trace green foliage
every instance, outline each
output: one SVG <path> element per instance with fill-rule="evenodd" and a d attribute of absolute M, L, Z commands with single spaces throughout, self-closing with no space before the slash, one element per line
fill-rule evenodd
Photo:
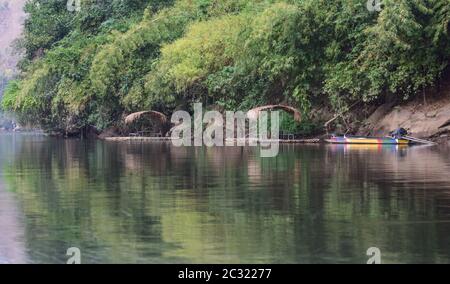
<path fill-rule="evenodd" d="M 127 83 L 125 94 L 133 88 L 133 80 L 138 84 L 142 84 L 139 77 L 150 70 L 152 61 L 158 56 L 160 47 L 163 43 L 172 41 L 172 40 L 181 36 L 187 23 L 194 18 L 195 12 L 195 5 L 190 1 L 180 1 L 172 8 L 162 10 L 154 16 L 151 15 L 151 10 L 146 10 L 142 21 L 135 25 L 128 31 L 124 33 L 115 33 L 112 35 L 113 39 L 110 44 L 103 46 L 101 51 L 94 58 L 90 72 L 90 77 L 93 89 L 97 95 L 103 97 L 111 93 L 116 95 Z M 140 86 L 134 86 L 135 89 Z M 134 73 L 130 75 L 130 71 Z"/>
<path fill-rule="evenodd" d="M 293 134 L 305 137 L 306 136 L 311 136 L 321 132 L 323 127 L 314 122 L 311 121 L 307 118 L 303 118 L 301 122 L 295 122 L 293 115 L 282 111 L 280 114 L 280 132 L 287 134 Z"/>
<path fill-rule="evenodd" d="M 413 96 L 425 87 L 433 85 L 440 76 L 444 68 L 448 66 L 449 55 L 448 10 L 449 4 L 448 0 L 424 1 L 420 0 L 410 1 L 404 0 L 400 1 L 388 0 L 383 2 L 384 7 L 375 24 L 371 25 L 363 30 L 364 39 L 362 47 L 357 56 L 352 58 L 351 64 L 339 64 L 333 74 L 335 74 L 326 87 L 327 91 L 337 94 L 349 92 L 367 101 L 375 99 L 386 93 L 395 93 L 405 97 Z"/>
<path fill-rule="evenodd" d="M 268 103 L 288 103 L 299 107 L 307 114 L 312 105 L 320 103 L 330 104 L 340 111 L 355 101 L 362 100 L 368 102 L 382 98 L 387 94 L 396 94 L 402 98 L 412 97 L 438 81 L 450 58 L 450 0 L 385 0 L 381 13 L 370 13 L 366 7 L 366 0 L 237 0 L 181 0 L 175 1 L 113 0 L 107 1 L 85 0 L 79 13 L 68 13 L 62 0 L 43 1 L 30 1 L 25 8 L 29 14 L 21 43 L 26 53 L 19 82 L 13 82 L 3 103 L 3 108 L 11 110 L 49 130 L 64 130 L 94 125 L 102 129 L 120 120 L 124 113 L 147 109 L 153 109 L 169 113 L 177 107 L 196 101 L 222 106 L 226 109 L 241 110 Z M 313 126 L 304 126 L 306 132 L 315 130 Z"/>
<path fill-rule="evenodd" d="M 121 115 L 121 108 L 118 101 L 109 99 L 98 100 L 96 91 L 91 82 L 89 75 L 94 57 L 121 32 L 126 32 L 141 21 L 146 6 L 150 12 L 171 3 L 159 1 L 128 0 L 96 1 L 82 1 L 82 9 L 78 14 L 67 11 L 64 1 L 34 1 L 27 3 L 25 9 L 29 15 L 25 27 L 25 32 L 20 44 L 26 50 L 26 57 L 21 64 L 22 70 L 22 78 L 19 83 L 20 88 L 15 88 L 3 102 L 3 108 L 16 112 L 21 117 L 28 121 L 39 125 L 46 130 L 66 131 L 83 127 L 92 124 L 102 128 L 108 126 Z"/>
<path fill-rule="evenodd" d="M 149 95 L 150 102 L 157 100 L 161 95 L 171 101 L 176 98 L 170 97 L 176 94 L 184 94 L 183 97 L 198 101 L 203 95 L 204 83 L 209 74 L 213 74 L 222 70 L 226 67 L 234 65 L 234 60 L 239 47 L 238 42 L 240 33 L 248 21 L 248 17 L 241 15 L 228 15 L 208 21 L 199 22 L 191 25 L 185 36 L 173 43 L 162 47 L 161 52 L 161 56 L 154 69 L 150 72 L 146 78 L 145 90 Z M 196 91 L 201 89 L 201 93 Z"/>

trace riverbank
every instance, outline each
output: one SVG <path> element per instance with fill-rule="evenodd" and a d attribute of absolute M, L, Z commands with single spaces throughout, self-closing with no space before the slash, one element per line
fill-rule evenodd
<path fill-rule="evenodd" d="M 309 123 L 323 128 L 322 132 L 312 134 L 301 137 L 295 135 L 296 139 L 284 140 L 279 141 L 282 143 L 317 143 L 322 139 L 332 133 L 365 136 L 383 137 L 388 136 L 390 132 L 398 128 L 404 128 L 409 132 L 409 136 L 433 141 L 439 144 L 450 145 L 450 70 L 443 77 L 438 87 L 427 89 L 422 96 L 418 95 L 413 99 L 406 101 L 400 100 L 401 95 L 396 95 L 394 99 L 390 98 L 390 102 L 366 104 L 361 103 L 356 104 L 345 113 L 338 117 L 331 107 L 321 106 L 315 106 L 309 115 L 304 115 L 303 122 L 307 119 Z M 134 140 L 147 141 L 158 141 L 165 140 L 165 138 L 119 137 L 126 133 L 114 127 L 103 132 L 99 137 L 105 139 L 112 141 L 130 141 Z M 325 129 L 324 125 L 326 121 L 332 122 Z"/>
<path fill-rule="evenodd" d="M 377 136 L 386 134 L 394 129 L 401 127 L 406 129 L 411 135 L 419 138 L 430 139 L 435 142 L 445 144 L 450 142 L 450 76 L 446 76 L 445 84 L 444 82 L 439 91 L 431 91 L 422 97 L 409 101 L 396 104 L 392 103 L 386 103 L 378 107 L 361 125 L 358 131 L 358 135 L 373 135 Z"/>
<path fill-rule="evenodd" d="M 298 144 L 307 143 L 318 143 L 331 133 L 341 134 L 345 133 L 349 135 L 384 137 L 389 136 L 390 132 L 400 127 L 405 129 L 409 132 L 409 136 L 433 141 L 437 143 L 446 145 L 450 144 L 450 92 L 440 96 L 430 96 L 426 102 L 419 99 L 414 100 L 397 104 L 391 103 L 386 103 L 379 106 L 369 106 L 363 111 L 360 109 L 350 111 L 343 116 L 342 120 L 352 122 L 343 126 L 333 125 L 328 131 L 324 131 L 318 135 L 313 135 L 286 140 L 282 139 L 280 143 Z M 125 131 L 121 131 L 116 128 L 115 131 L 108 129 L 101 133 L 98 138 L 103 140 L 120 142 L 129 141 L 140 141 L 144 142 L 165 141 L 171 141 L 171 137 L 126 137 Z M 330 112 L 322 110 L 323 114 L 315 118 L 314 123 L 318 124 L 334 115 Z"/>
<path fill-rule="evenodd" d="M 332 133 L 339 135 L 345 134 L 350 135 L 384 137 L 388 136 L 390 132 L 400 127 L 405 129 L 409 132 L 409 136 L 433 141 L 439 144 L 450 145 L 450 72 L 447 73 L 438 89 L 427 90 L 422 97 L 418 96 L 408 101 L 396 100 L 383 103 L 357 103 L 347 112 L 337 116 L 330 106 L 322 105 L 317 105 L 307 114 L 297 114 L 303 118 L 302 123 L 314 125 L 314 132 L 302 134 L 288 134 L 292 139 L 280 140 L 280 143 L 298 144 L 309 143 L 318 143 Z M 130 125 L 122 121 L 115 121 L 114 126 L 101 131 L 92 126 L 87 126 L 79 131 L 62 133 L 56 132 L 47 134 L 51 136 L 72 137 L 80 137 L 90 139 L 97 139 L 120 142 L 137 141 L 146 142 L 171 141 L 167 132 L 173 125 L 168 124 L 152 132 L 159 133 L 160 137 L 144 137 L 130 135 Z M 285 133 L 297 133 L 284 129 L 279 129 Z M 291 123 L 299 123 L 293 119 Z M 169 122 L 169 116 L 164 120 Z M 282 126 L 289 128 L 290 124 Z M 328 125 L 325 130 L 324 124 Z"/>

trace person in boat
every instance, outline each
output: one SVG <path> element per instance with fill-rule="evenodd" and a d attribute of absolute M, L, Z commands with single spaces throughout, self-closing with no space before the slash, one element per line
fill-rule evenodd
<path fill-rule="evenodd" d="M 408 135 L 408 131 L 406 129 L 402 128 L 399 128 L 395 130 L 390 133 L 391 137 L 392 137 L 396 139 L 400 139 L 407 135 Z"/>

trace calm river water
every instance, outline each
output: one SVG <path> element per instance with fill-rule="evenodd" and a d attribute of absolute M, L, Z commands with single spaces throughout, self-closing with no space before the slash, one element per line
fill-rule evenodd
<path fill-rule="evenodd" d="M 277 158 L 261 159 L 256 148 L 176 148 L 167 143 L 120 143 L 96 141 L 64 140 L 24 134 L 0 134 L 0 263 L 65 263 L 67 248 L 80 247 L 83 263 L 367 263 L 366 250 L 371 247 L 379 247 L 383 263 L 450 263 L 450 152 L 448 148 L 426 147 L 397 148 L 291 145 L 282 146 Z"/>

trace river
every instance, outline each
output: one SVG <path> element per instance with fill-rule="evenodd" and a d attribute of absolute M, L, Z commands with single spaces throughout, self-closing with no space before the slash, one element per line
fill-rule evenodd
<path fill-rule="evenodd" d="M 66 250 L 72 246 L 80 249 L 82 263 L 366 263 L 369 258 L 366 254 L 369 247 L 380 248 L 382 263 L 450 263 L 450 149 L 435 147 L 359 147 L 314 145 L 284 145 L 276 158 L 261 159 L 256 148 L 176 148 L 165 142 L 148 144 L 116 142 L 65 140 L 30 134 L 0 134 L 0 263 L 66 263 Z"/>

